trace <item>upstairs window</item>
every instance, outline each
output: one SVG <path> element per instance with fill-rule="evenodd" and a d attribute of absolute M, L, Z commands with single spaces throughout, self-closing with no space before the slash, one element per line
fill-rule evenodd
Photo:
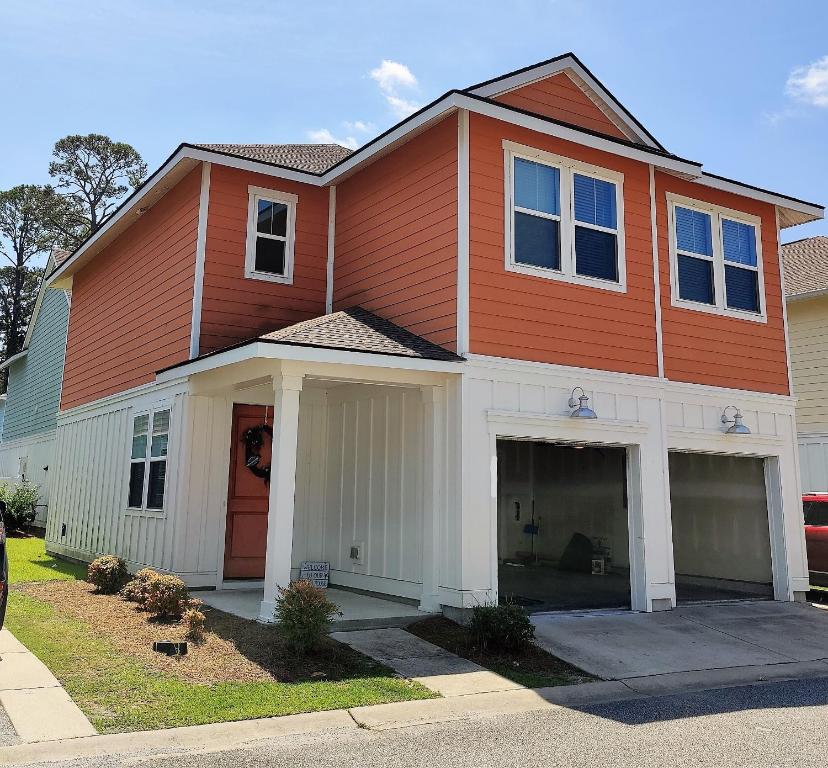
<path fill-rule="evenodd" d="M 297 199 L 295 195 L 259 188 L 249 187 L 249 209 L 245 269 L 245 276 L 250 278 L 291 284 L 293 275 L 293 258 L 295 230 L 295 214 Z"/>
<path fill-rule="evenodd" d="M 137 510 L 162 511 L 164 507 L 168 445 L 169 439 L 170 413 L 169 408 L 135 416 L 133 420 L 128 499 L 128 508 Z"/>
<path fill-rule="evenodd" d="M 671 255 L 674 304 L 709 312 L 756 320 L 764 320 L 764 291 L 761 266 L 760 231 L 759 219 L 748 215 L 669 195 L 671 218 Z"/>
<path fill-rule="evenodd" d="M 580 284 L 622 291 L 626 289 L 622 230 L 619 223 L 622 218 L 622 175 L 504 141 L 507 154 L 507 205 L 506 228 L 507 270 Z"/>

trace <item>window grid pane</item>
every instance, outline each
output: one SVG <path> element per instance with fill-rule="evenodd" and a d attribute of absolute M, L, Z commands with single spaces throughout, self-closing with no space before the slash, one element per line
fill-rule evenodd
<path fill-rule="evenodd" d="M 702 212 L 675 206 L 675 227 L 678 250 L 709 256 L 713 256 L 711 219 L 710 215 Z"/>
<path fill-rule="evenodd" d="M 616 187 L 613 183 L 575 173 L 574 178 L 574 203 L 575 217 L 577 221 L 610 229 L 617 229 L 616 192 Z"/>
<path fill-rule="evenodd" d="M 141 462 L 133 462 L 130 466 L 128 505 L 131 508 L 141 508 L 143 501 L 143 490 L 144 482 L 145 464 L 142 460 Z"/>
<path fill-rule="evenodd" d="M 575 227 L 576 274 L 580 275 L 617 282 L 619 278 L 618 274 L 617 253 L 617 235 L 579 226 Z"/>
<path fill-rule="evenodd" d="M 150 463 L 149 478 L 147 494 L 147 509 L 158 510 L 163 509 L 165 483 L 166 475 L 166 461 L 155 461 Z"/>
<path fill-rule="evenodd" d="M 170 414 L 169 410 L 156 411 L 153 417 L 153 435 L 157 435 L 161 433 L 165 433 L 169 431 Z"/>
<path fill-rule="evenodd" d="M 740 264 L 753 267 L 757 266 L 756 239 L 755 228 L 751 225 L 723 218 L 722 223 L 723 252 L 725 261 L 736 264 Z"/>
<path fill-rule="evenodd" d="M 514 261 L 520 264 L 554 270 L 560 270 L 560 244 L 559 231 L 560 225 L 558 221 L 515 211 L 514 218 L 515 227 L 514 240 Z"/>
<path fill-rule="evenodd" d="M 732 266 L 728 264 L 725 268 L 726 299 L 728 308 L 752 312 L 759 312 L 758 282 L 758 273 L 753 270 Z"/>
<path fill-rule="evenodd" d="M 148 433 L 149 421 L 149 414 L 144 414 L 135 417 L 133 423 L 133 435 L 144 434 Z"/>
<path fill-rule="evenodd" d="M 284 275 L 285 269 L 285 241 L 261 237 L 257 237 L 255 249 L 255 260 L 254 267 L 255 271 L 260 272 L 277 275 Z"/>
<path fill-rule="evenodd" d="M 560 171 L 556 168 L 520 158 L 514 158 L 514 191 L 515 203 L 517 207 L 533 210 L 553 215 L 560 215 Z"/>
<path fill-rule="evenodd" d="M 713 284 L 713 265 L 711 261 L 684 255 L 678 255 L 678 264 L 679 298 L 687 300 L 711 305 L 715 304 Z"/>

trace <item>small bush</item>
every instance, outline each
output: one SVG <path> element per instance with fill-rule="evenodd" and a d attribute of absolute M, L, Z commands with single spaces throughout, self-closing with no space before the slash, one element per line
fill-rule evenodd
<path fill-rule="evenodd" d="M 511 603 L 507 603 L 499 605 L 483 605 L 474 607 L 471 620 L 468 629 L 481 648 L 488 650 L 512 650 L 519 649 L 534 639 L 534 628 L 526 612 L 518 605 Z"/>
<path fill-rule="evenodd" d="M 280 588 L 275 611 L 275 618 L 278 622 L 290 648 L 301 655 L 317 648 L 330 628 L 333 617 L 341 614 L 337 605 L 329 601 L 324 591 L 307 581 L 295 581 L 285 588 Z"/>
<path fill-rule="evenodd" d="M 112 555 L 106 555 L 93 560 L 89 565 L 87 571 L 87 581 L 93 585 L 98 593 L 105 594 L 114 594 L 123 587 L 128 575 L 126 565 L 122 558 Z"/>
<path fill-rule="evenodd" d="M 0 484 L 0 500 L 4 503 L 6 508 L 3 517 L 6 527 L 10 530 L 22 531 L 30 526 L 36 515 L 36 505 L 39 499 L 39 487 L 23 480 L 19 485 L 11 485 L 7 483 Z"/>
<path fill-rule="evenodd" d="M 192 606 L 185 610 L 182 617 L 186 627 L 186 637 L 195 642 L 200 642 L 204 640 L 205 632 L 205 615 L 198 607 Z"/>
<path fill-rule="evenodd" d="M 168 574 L 155 574 L 147 583 L 144 601 L 144 607 L 154 618 L 163 619 L 180 616 L 187 607 L 189 602 L 189 596 L 187 587 L 183 581 L 176 576 Z"/>
<path fill-rule="evenodd" d="M 150 568 L 143 568 L 136 572 L 132 579 L 121 589 L 120 594 L 123 599 L 138 604 L 139 608 L 145 609 L 148 592 L 149 583 L 156 577 L 160 575 L 154 570 Z"/>

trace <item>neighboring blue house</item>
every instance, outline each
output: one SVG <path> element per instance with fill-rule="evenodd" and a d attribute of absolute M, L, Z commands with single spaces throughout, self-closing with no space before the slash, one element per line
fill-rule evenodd
<path fill-rule="evenodd" d="M 40 497 L 36 524 L 44 525 L 49 501 L 49 466 L 52 462 L 57 416 L 60 403 L 69 314 L 69 294 L 59 289 L 45 288 L 45 280 L 40 289 L 26 335 L 22 351 L 0 365 L 0 370 L 8 369 L 8 385 L 2 422 L 2 441 L 0 445 L 0 475 L 13 481 L 25 479 L 40 486 Z M 56 251 L 48 260 L 46 274 L 54 270 Z"/>

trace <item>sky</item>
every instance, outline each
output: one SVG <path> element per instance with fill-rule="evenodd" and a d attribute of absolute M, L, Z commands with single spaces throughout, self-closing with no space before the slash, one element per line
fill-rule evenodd
<path fill-rule="evenodd" d="M 706 170 L 817 203 L 828 204 L 828 1 L 771 2 L 767 0 L 696 0 L 692 3 L 639 0 L 574 0 L 350 2 L 310 2 L 179 0 L 0 0 L 0 190 L 22 183 L 46 183 L 52 144 L 66 134 L 98 132 L 135 145 L 153 171 L 181 142 L 276 143 L 334 141 L 356 147 L 439 95 L 569 51 L 575 52 L 594 74 L 671 152 L 703 163 Z M 828 232 L 824 221 L 784 231 L 785 241 Z"/>

